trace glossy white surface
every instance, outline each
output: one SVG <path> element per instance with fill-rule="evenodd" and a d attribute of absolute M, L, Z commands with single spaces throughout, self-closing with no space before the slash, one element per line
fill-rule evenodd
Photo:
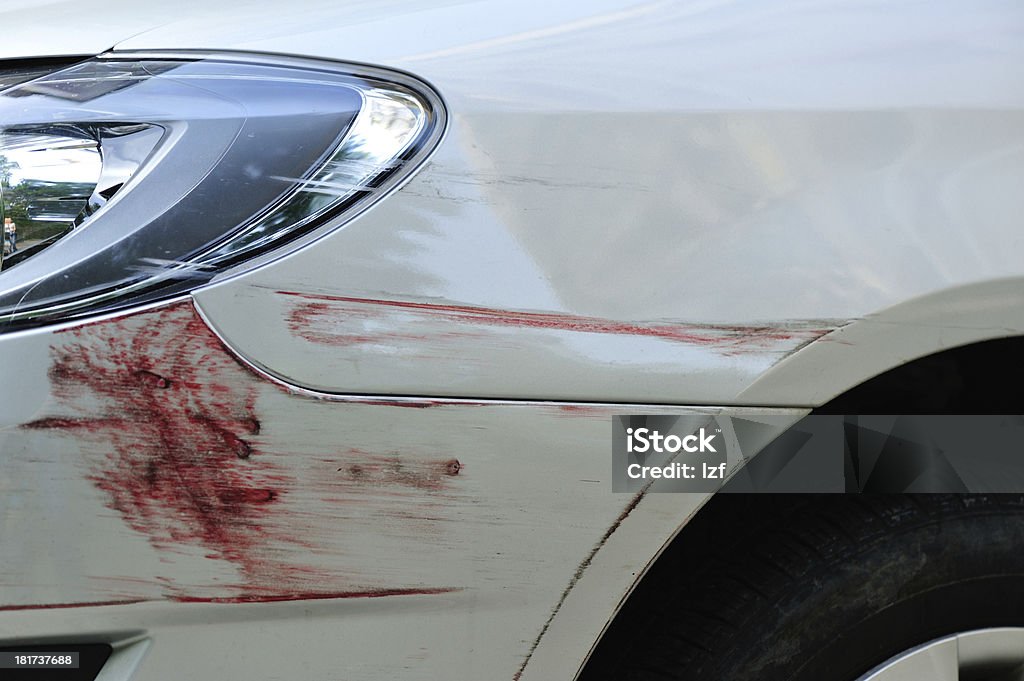
<path fill-rule="evenodd" d="M 643 119 L 629 135 L 639 154 L 631 160 L 624 146 L 595 148 L 590 139 L 624 139 L 630 116 L 547 117 L 487 115 L 487 122 L 470 120 L 456 111 L 451 134 L 434 160 L 397 195 L 314 248 L 220 288 L 199 293 L 198 300 L 225 336 L 247 356 L 299 382 L 332 391 L 483 395 L 529 398 L 614 399 L 709 403 L 731 401 L 771 365 L 809 340 L 798 335 L 789 342 L 756 344 L 741 353 L 724 352 L 728 344 L 665 344 L 620 337 L 555 339 L 517 332 L 512 349 L 507 334 L 445 336 L 459 328 L 391 314 L 371 328 L 345 319 L 345 310 L 335 310 L 337 343 L 328 354 L 288 337 L 277 291 L 543 312 L 649 323 L 764 325 L 775 329 L 831 329 L 914 297 L 975 282 L 1020 275 L 1018 215 L 1024 212 L 1024 197 L 1016 188 L 1024 161 L 1024 120 L 1008 112 L 798 113 L 657 116 Z M 736 141 L 736 130 L 747 130 L 785 162 L 789 179 L 776 192 L 769 172 L 750 171 L 752 146 Z M 344 346 L 344 336 L 379 334 L 399 340 L 377 344 L 379 363 L 366 346 Z M 435 381 L 438 365 L 419 362 L 426 354 L 442 363 L 445 382 Z M 690 136 L 695 128 L 709 133 L 703 149 Z M 251 333 L 252 322 L 263 317 L 260 334 Z M 849 386 L 838 383 L 825 387 L 834 394 Z"/>
<path fill-rule="evenodd" d="M 538 111 L 673 111 L 838 109 L 859 111 L 900 107 L 981 108 L 1019 107 L 1024 101 L 1021 78 L 1024 61 L 1021 7 L 1012 1 L 954 2 L 911 2 L 883 6 L 869 0 L 779 3 L 703 1 L 693 2 L 605 0 L 553 4 L 539 0 L 500 0 L 460 2 L 303 2 L 300 9 L 267 0 L 210 4 L 119 43 L 118 48 L 226 48 L 303 54 L 368 62 L 408 69 L 436 82 L 459 109 Z M 167 9 L 135 9 L 125 14 L 154 13 L 165 17 Z"/>
<path fill-rule="evenodd" d="M 326 311 L 329 324 L 308 330 L 323 342 L 308 342 L 277 291 L 380 301 L 548 314 L 603 319 L 613 323 L 767 326 L 773 335 L 789 329 L 828 331 L 906 301 L 981 282 L 1021 276 L 1024 146 L 1024 67 L 1021 11 L 1009 4 L 902 6 L 876 14 L 869 3 L 839 2 L 827 5 L 661 4 L 563 7 L 550 16 L 498 4 L 464 3 L 377 18 L 365 7 L 328 9 L 340 28 L 247 25 L 243 31 L 224 30 L 220 9 L 187 36 L 170 25 L 127 41 L 123 48 L 201 47 L 217 40 L 240 49 L 302 51 L 411 69 L 435 83 L 453 110 L 450 135 L 431 163 L 398 194 L 320 244 L 264 270 L 198 294 L 200 304 L 223 335 L 251 360 L 300 385 L 327 391 L 703 403 L 749 402 L 744 394 L 770 367 L 807 343 L 807 335 L 749 345 L 737 353 L 726 343 L 692 343 L 489 324 L 389 307 L 335 305 Z M 769 404 L 814 405 L 852 385 L 852 372 L 820 375 L 805 393 L 757 397 Z M 344 39 L 322 49 L 316 39 L 329 32 Z M 378 29 L 396 38 L 377 41 Z"/>

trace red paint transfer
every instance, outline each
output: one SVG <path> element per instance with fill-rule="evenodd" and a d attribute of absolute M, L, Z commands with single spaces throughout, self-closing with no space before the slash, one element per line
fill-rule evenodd
<path fill-rule="evenodd" d="M 423 532 L 424 516 L 434 517 L 448 483 L 463 467 L 451 457 L 404 456 L 396 452 L 371 453 L 349 448 L 302 457 L 293 454 L 289 443 L 267 439 L 257 399 L 263 389 L 281 400 L 304 400 L 295 396 L 284 396 L 240 364 L 186 302 L 61 332 L 52 349 L 51 386 L 56 405 L 54 411 L 21 427 L 30 431 L 62 433 L 73 440 L 90 480 L 103 493 L 107 506 L 159 551 L 171 574 L 151 577 L 163 598 L 228 602 L 338 597 L 336 593 L 376 595 L 405 591 L 374 583 L 375 575 L 352 575 L 342 553 L 347 525 L 342 520 L 369 503 L 380 524 L 409 517 L 415 524 L 408 532 Z M 223 567 L 195 572 L 203 559 L 232 566 L 238 577 L 225 579 Z M 175 577 L 176 560 L 190 566 L 188 580 Z"/>
<path fill-rule="evenodd" d="M 438 595 L 463 591 L 459 588 L 442 587 L 434 588 L 381 589 L 362 591 L 332 593 L 328 592 L 285 593 L 273 595 L 252 595 L 233 597 L 213 597 L 209 598 L 189 597 L 179 597 L 173 598 L 176 602 L 197 603 L 259 603 L 306 600 L 350 599 L 357 598 L 376 598 L 396 596 L 423 595 Z"/>
<path fill-rule="evenodd" d="M 85 602 L 63 603 L 31 604 L 17 605 L 4 605 L 0 606 L 0 612 L 7 611 L 41 610 L 48 609 L 82 608 L 87 607 L 99 607 L 117 605 L 126 605 L 139 603 L 148 601 L 145 599 L 123 599 L 119 600 Z"/>
<path fill-rule="evenodd" d="M 251 594 L 239 596 L 209 597 L 186 596 L 182 595 L 168 597 L 171 601 L 183 603 L 261 603 L 293 601 L 346 599 L 420 595 L 437 595 L 461 592 L 462 588 L 439 587 L 437 588 L 409 588 L 377 589 L 362 591 L 340 592 L 288 592 L 267 595 L 259 594 Z M 13 605 L 0 606 L 0 612 L 34 610 L 78 608 L 137 604 L 151 601 L 147 599 L 125 599 L 107 601 Z"/>
<path fill-rule="evenodd" d="M 419 317 L 445 321 L 457 326 L 441 335 L 460 336 L 459 328 L 484 326 L 505 327 L 654 338 L 683 344 L 710 347 L 727 353 L 762 350 L 779 343 L 802 345 L 829 332 L 832 328 L 807 328 L 805 324 L 792 326 L 697 324 L 670 322 L 631 322 L 558 313 L 518 311 L 483 307 L 310 294 L 290 291 L 277 291 L 281 295 L 301 300 L 290 311 L 287 318 L 290 331 L 311 342 L 334 345 L 419 340 L 419 335 L 394 331 Z M 384 328 L 373 333 L 366 333 L 367 321 Z M 387 319 L 388 314 L 413 316 L 407 319 Z"/>
<path fill-rule="evenodd" d="M 265 579 L 276 571 L 254 551 L 266 539 L 263 520 L 293 482 L 287 470 L 250 461 L 260 427 L 255 408 L 256 391 L 249 376 L 224 349 L 187 302 L 159 310 L 152 322 L 140 328 L 131 318 L 65 331 L 75 342 L 55 347 L 50 376 L 55 398 L 72 409 L 72 415 L 44 418 L 25 424 L 25 428 L 69 431 L 82 440 L 106 445 L 104 457 L 90 460 L 90 480 L 106 494 L 109 506 L 120 513 L 132 528 L 148 536 L 153 544 L 163 549 L 179 544 L 198 544 L 238 566 L 248 580 Z"/>

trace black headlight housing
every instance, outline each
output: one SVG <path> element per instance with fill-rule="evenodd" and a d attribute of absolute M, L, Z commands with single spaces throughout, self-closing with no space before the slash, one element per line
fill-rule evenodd
<path fill-rule="evenodd" d="M 364 66 L 260 55 L 151 53 L 106 55 L 47 72 L 0 76 L 0 196 L 6 235 L 0 269 L 0 330 L 67 320 L 154 301 L 191 291 L 224 271 L 236 271 L 306 243 L 341 225 L 407 179 L 439 143 L 447 118 L 441 98 L 428 84 L 406 74 Z"/>

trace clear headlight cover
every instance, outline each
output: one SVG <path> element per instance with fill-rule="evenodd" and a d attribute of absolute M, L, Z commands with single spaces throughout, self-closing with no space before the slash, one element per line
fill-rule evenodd
<path fill-rule="evenodd" d="M 166 298 L 198 287 L 219 273 L 266 260 L 266 253 L 300 245 L 339 226 L 410 176 L 437 144 L 445 128 L 442 100 L 429 86 L 409 76 L 379 69 L 296 59 L 230 55 L 164 55 L 104 56 L 47 73 L 0 74 L 0 208 L 5 229 L 0 261 L 0 330 L 63 320 Z"/>

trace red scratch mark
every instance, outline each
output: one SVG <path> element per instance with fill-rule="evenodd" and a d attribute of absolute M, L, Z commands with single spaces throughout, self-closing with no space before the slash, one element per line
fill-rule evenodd
<path fill-rule="evenodd" d="M 172 596 L 167 600 L 182 603 L 206 603 L 229 604 L 284 602 L 297 601 L 371 598 L 418 595 L 440 595 L 461 592 L 463 588 L 453 587 L 439 587 L 435 588 L 400 588 L 342 592 L 296 592 L 267 595 L 252 594 L 228 597 L 197 597 L 180 595 Z M 12 605 L 0 606 L 0 611 L 17 611 L 113 606 L 150 602 L 150 599 L 125 599 L 118 600 L 87 602 Z"/>
<path fill-rule="evenodd" d="M 303 330 L 302 336 L 308 340 L 321 344 L 338 345 L 343 344 L 350 345 L 411 342 L 419 338 L 415 334 L 401 333 L 393 331 L 384 332 L 377 330 L 370 332 L 366 329 L 380 325 L 382 315 L 380 310 L 365 306 L 348 310 L 345 316 L 346 329 L 324 328 L 323 321 L 337 318 L 336 303 L 324 302 L 313 302 L 297 306 L 288 313 L 287 322 L 292 331 Z"/>
<path fill-rule="evenodd" d="M 364 591 L 328 593 L 319 592 L 289 593 L 268 596 L 250 595 L 235 597 L 213 597 L 209 598 L 191 597 L 178 597 L 172 598 L 175 602 L 190 603 L 260 603 L 308 600 L 375 598 L 416 595 L 439 595 L 459 592 L 464 589 L 449 587 L 437 588 L 413 588 L 383 589 Z"/>
<path fill-rule="evenodd" d="M 621 410 L 603 405 L 593 405 L 582 403 L 557 404 L 558 411 L 570 415 L 579 415 L 583 416 L 590 415 L 605 415 L 615 413 Z"/>
<path fill-rule="evenodd" d="M 417 398 L 415 399 L 400 400 L 388 399 L 358 399 L 358 404 L 373 406 L 384 406 L 406 408 L 422 409 L 443 406 L 447 403 L 439 400 L 434 400 Z"/>
<path fill-rule="evenodd" d="M 63 331 L 61 341 L 52 347 L 51 389 L 59 409 L 21 427 L 27 430 L 66 433 L 75 441 L 93 484 L 104 493 L 106 504 L 164 555 L 198 556 L 232 564 L 240 574 L 237 582 L 214 577 L 203 586 L 202 576 L 181 584 L 172 577 L 152 577 L 171 600 L 222 599 L 216 602 L 288 600 L 340 593 L 373 593 L 375 575 L 355 576 L 336 560 L 346 532 L 347 507 L 366 502 L 373 503 L 377 521 L 404 521 L 412 533 L 428 531 L 450 480 L 458 475 L 463 465 L 456 459 L 364 452 L 351 448 L 323 455 L 317 465 L 267 441 L 256 401 L 261 388 L 271 389 L 234 358 L 187 302 L 179 304 Z M 329 555 L 332 560 L 310 561 L 315 555 Z"/>
<path fill-rule="evenodd" d="M 624 408 L 612 405 L 591 404 L 585 403 L 563 403 L 552 406 L 552 410 L 555 415 L 562 418 L 577 419 L 605 419 L 622 412 Z"/>
<path fill-rule="evenodd" d="M 752 325 L 695 324 L 658 322 L 632 322 L 558 313 L 517 311 L 483 307 L 308 294 L 290 291 L 277 291 L 281 295 L 310 301 L 297 304 L 290 312 L 287 319 L 290 331 L 311 342 L 326 344 L 379 343 L 383 341 L 418 340 L 420 336 L 393 332 L 395 327 L 403 324 L 403 320 L 387 320 L 386 310 L 464 325 L 522 328 L 655 338 L 684 344 L 710 347 L 727 352 L 763 349 L 779 343 L 800 344 L 814 340 L 829 332 L 831 328 L 788 328 L 784 326 Z M 372 321 L 385 326 L 383 331 L 366 332 Z M 351 328 L 337 328 L 339 319 Z M 460 335 L 452 330 L 442 335 Z"/>
<path fill-rule="evenodd" d="M 73 416 L 43 418 L 26 424 L 24 428 L 75 431 L 76 437 L 109 445 L 105 458 L 92 463 L 91 481 L 107 494 L 109 506 L 120 513 L 134 530 L 145 534 L 160 548 L 182 543 L 197 543 L 234 564 L 250 579 L 265 579 L 276 571 L 254 551 L 267 538 L 261 520 L 292 484 L 288 472 L 267 464 L 252 465 L 244 461 L 259 453 L 251 438 L 261 430 L 255 411 L 256 392 L 249 379 L 187 302 L 160 310 L 154 323 L 140 328 L 124 320 L 63 332 L 80 341 L 55 349 L 50 378 L 56 398 L 80 413 Z"/>
<path fill-rule="evenodd" d="M 145 602 L 149 599 L 125 599 L 123 600 L 118 600 L 87 602 L 61 603 L 34 604 L 16 605 L 6 605 L 0 606 L 0 611 L 14 611 L 33 610 L 54 609 L 73 608 L 96 607 L 118 605 L 126 605 Z"/>

